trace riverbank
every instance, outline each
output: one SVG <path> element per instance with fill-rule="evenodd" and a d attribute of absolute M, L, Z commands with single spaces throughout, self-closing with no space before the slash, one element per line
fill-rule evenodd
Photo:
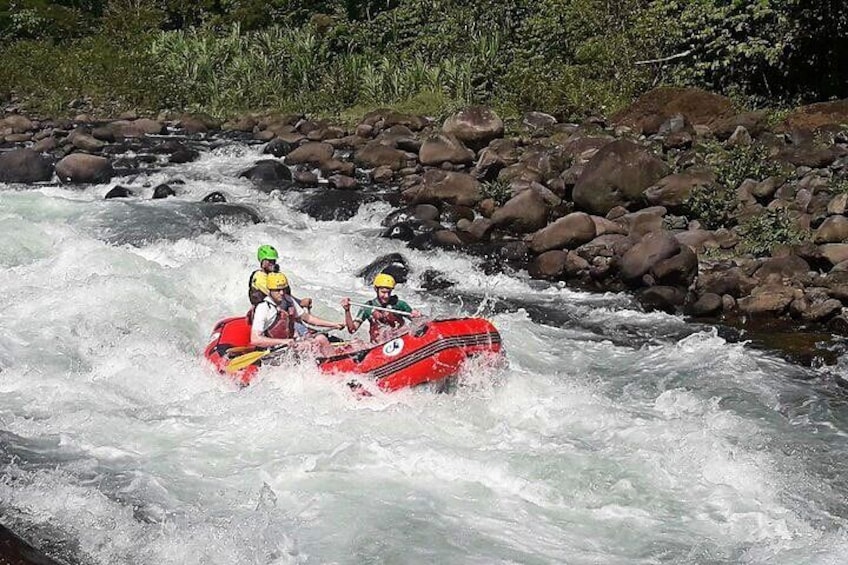
<path fill-rule="evenodd" d="M 729 99 L 697 89 L 659 88 L 612 116 L 579 123 L 560 123 L 555 117 L 533 111 L 506 122 L 488 107 L 469 107 L 438 123 L 426 117 L 387 110 L 370 111 L 353 127 L 295 114 L 246 115 L 224 122 L 197 115 L 139 117 L 132 112 L 116 120 L 96 120 L 85 114 L 63 120 L 35 120 L 8 111 L 0 122 L 4 153 L 0 159 L 0 181 L 9 182 L 111 183 L 111 179 L 148 167 L 191 161 L 199 156 L 198 140 L 224 135 L 265 143 L 266 158 L 242 173 L 262 192 L 319 189 L 303 210 L 317 218 L 350 217 L 361 203 L 385 198 L 399 208 L 384 220 L 384 237 L 401 239 L 411 248 L 459 250 L 484 257 L 487 269 L 525 272 L 531 277 L 597 291 L 631 291 L 647 310 L 661 310 L 746 328 L 767 327 L 775 319 L 800 331 L 844 336 L 848 330 L 848 129 L 848 101 L 814 104 L 778 117 L 765 112 L 736 112 Z M 114 185 L 104 197 L 134 198 L 130 190 Z M 178 186 L 166 184 L 156 189 L 154 198 L 177 194 Z M 226 201 L 226 195 L 212 194 L 210 201 Z"/>

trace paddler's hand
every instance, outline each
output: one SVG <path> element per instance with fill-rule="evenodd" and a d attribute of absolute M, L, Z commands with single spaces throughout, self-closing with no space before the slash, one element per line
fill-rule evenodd
<path fill-rule="evenodd" d="M 335 325 L 335 329 L 338 330 L 342 330 L 346 328 L 346 324 L 344 323 L 339 323 Z"/>
<path fill-rule="evenodd" d="M 343 298 L 340 303 L 343 308 L 346 312 L 350 310 L 350 299 L 348 298 Z"/>
<path fill-rule="evenodd" d="M 412 312 L 410 312 L 410 316 L 414 318 L 419 318 L 423 316 L 423 315 L 420 311 L 416 310 L 412 310 Z"/>
<path fill-rule="evenodd" d="M 302 298 L 300 302 L 300 306 L 303 308 L 307 309 L 311 309 L 312 305 L 312 299 L 310 298 Z"/>

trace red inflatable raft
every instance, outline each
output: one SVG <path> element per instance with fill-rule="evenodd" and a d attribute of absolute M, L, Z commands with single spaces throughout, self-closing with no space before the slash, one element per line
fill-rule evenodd
<path fill-rule="evenodd" d="M 457 374 L 466 359 L 473 356 L 501 354 L 501 336 L 489 321 L 481 318 L 459 318 L 452 319 L 416 321 L 404 327 L 390 339 L 375 344 L 345 345 L 339 346 L 337 355 L 316 359 L 319 368 L 325 373 L 351 373 L 373 379 L 381 389 L 388 391 L 446 379 Z M 224 373 L 233 360 L 249 352 L 249 325 L 244 317 L 235 317 L 218 321 L 203 355 L 220 371 Z M 260 365 L 259 360 L 234 373 L 235 379 L 242 384 L 249 384 L 256 374 Z"/>

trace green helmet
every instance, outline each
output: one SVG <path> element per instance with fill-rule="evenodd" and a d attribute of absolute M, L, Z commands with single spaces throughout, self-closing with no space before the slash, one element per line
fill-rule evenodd
<path fill-rule="evenodd" d="M 269 245 L 263 245 L 258 248 L 257 257 L 260 262 L 264 260 L 272 260 L 276 261 L 279 258 L 277 250 L 273 246 Z"/>

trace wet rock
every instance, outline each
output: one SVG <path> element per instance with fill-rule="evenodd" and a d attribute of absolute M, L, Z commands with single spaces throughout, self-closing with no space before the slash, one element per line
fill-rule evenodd
<path fill-rule="evenodd" d="M 662 261 L 680 252 L 680 245 L 672 235 L 666 232 L 648 233 L 624 254 L 619 265 L 621 277 L 624 281 L 631 282 L 638 281 L 656 265 Z"/>
<path fill-rule="evenodd" d="M 767 313 L 775 315 L 781 315 L 785 310 L 795 297 L 795 289 L 781 285 L 774 285 L 770 284 L 761 286 L 755 287 L 750 295 L 737 300 L 738 308 L 742 311 L 749 314 L 760 314 Z"/>
<path fill-rule="evenodd" d="M 134 196 L 134 194 L 129 188 L 122 186 L 118 185 L 109 190 L 103 199 L 125 198 Z"/>
<path fill-rule="evenodd" d="M 425 172 L 421 183 L 404 191 L 403 198 L 411 203 L 432 203 L 445 202 L 458 205 L 473 206 L 482 198 L 480 182 L 468 174 L 438 170 L 433 169 Z"/>
<path fill-rule="evenodd" d="M 714 315 L 722 310 L 722 297 L 713 293 L 705 293 L 696 300 L 688 309 L 688 313 L 693 316 L 701 317 L 705 317 Z"/>
<path fill-rule="evenodd" d="M 179 144 L 170 147 L 174 148 L 170 151 L 170 155 L 168 159 L 169 163 L 176 164 L 181 164 L 196 161 L 200 156 L 199 151 L 183 144 Z"/>
<path fill-rule="evenodd" d="M 493 222 L 486 218 L 477 218 L 472 221 L 470 226 L 467 228 L 472 237 L 479 241 L 487 240 L 494 226 Z"/>
<path fill-rule="evenodd" d="M 56 166 L 55 170 L 57 175 L 62 182 L 69 183 L 101 183 L 109 181 L 113 174 L 113 169 L 108 159 L 102 157 L 81 153 L 72 153 L 59 161 Z"/>
<path fill-rule="evenodd" d="M 372 170 L 370 175 L 373 183 L 383 184 L 391 182 L 393 180 L 394 174 L 391 167 L 385 166 L 381 166 Z"/>
<path fill-rule="evenodd" d="M 600 257 L 612 258 L 615 257 L 621 257 L 635 244 L 632 240 L 626 236 L 617 234 L 607 234 L 594 238 L 593 240 L 578 247 L 575 251 L 579 256 L 589 261 L 594 261 L 595 258 Z"/>
<path fill-rule="evenodd" d="M 152 199 L 163 199 L 172 196 L 176 195 L 175 191 L 167 184 L 160 184 L 154 188 Z"/>
<path fill-rule="evenodd" d="M 427 291 L 442 290 L 455 286 L 457 283 L 453 280 L 443 273 L 434 269 L 426 269 L 420 276 L 420 283 L 422 288 Z"/>
<path fill-rule="evenodd" d="M 418 234 L 413 223 L 409 222 L 399 222 L 388 227 L 381 233 L 381 237 L 392 239 L 396 239 L 404 241 L 410 241 Z"/>
<path fill-rule="evenodd" d="M 320 164 L 329 160 L 333 157 L 334 149 L 331 144 L 314 142 L 308 142 L 296 148 L 286 155 L 284 161 L 286 165 L 307 164 Z"/>
<path fill-rule="evenodd" d="M 539 279 L 558 279 L 563 273 L 568 253 L 567 251 L 559 250 L 551 250 L 542 253 L 535 258 L 528 266 L 528 273 L 532 278 Z"/>
<path fill-rule="evenodd" d="M 619 140 L 604 146 L 589 162 L 574 187 L 573 198 L 577 206 L 591 213 L 604 215 L 616 206 L 627 206 L 641 198 L 644 191 L 668 174 L 668 167 L 640 145 L 627 140 Z"/>
<path fill-rule="evenodd" d="M 226 203 L 228 199 L 220 192 L 216 191 L 209 194 L 202 199 L 202 202 L 207 203 Z"/>
<path fill-rule="evenodd" d="M 702 273 L 698 276 L 697 286 L 702 293 L 712 293 L 720 295 L 728 295 L 734 297 L 738 297 L 749 294 L 757 284 L 757 280 L 746 275 L 744 271 L 738 267 L 733 267 L 724 270 L 710 271 Z"/>
<path fill-rule="evenodd" d="M 79 130 L 75 130 L 72 134 L 68 136 L 68 141 L 76 148 L 88 152 L 96 152 L 103 148 L 106 144 L 103 142 L 96 139 L 92 136 L 81 132 Z"/>
<path fill-rule="evenodd" d="M 776 277 L 780 279 L 792 281 L 798 281 L 806 277 L 810 269 L 809 264 L 803 259 L 795 255 L 788 255 L 781 257 L 774 257 L 766 259 L 756 271 L 753 276 L 759 281 L 765 281 L 772 277 Z"/>
<path fill-rule="evenodd" d="M 246 170 L 239 174 L 239 178 L 246 178 L 256 183 L 262 184 L 265 183 L 276 183 L 290 181 L 292 180 L 292 174 L 289 168 L 279 161 L 272 159 L 264 159 L 256 162 L 254 166 Z"/>
<path fill-rule="evenodd" d="M 444 229 L 442 230 L 436 230 L 433 234 L 433 243 L 438 247 L 449 249 L 456 249 L 462 247 L 464 242 L 456 232 Z"/>
<path fill-rule="evenodd" d="M 328 185 L 333 188 L 341 190 L 354 190 L 358 188 L 357 180 L 347 175 L 336 174 L 338 175 L 333 175 L 328 178 Z"/>
<path fill-rule="evenodd" d="M 302 186 L 306 186 L 311 187 L 318 186 L 319 182 L 319 177 L 313 172 L 309 170 L 296 169 L 294 173 L 292 173 L 292 179 L 297 183 Z"/>
<path fill-rule="evenodd" d="M 13 183 L 33 183 L 51 180 L 53 173 L 53 165 L 51 159 L 44 157 L 39 153 L 30 149 L 17 149 L 4 153 L 0 153 L 0 182 Z"/>
<path fill-rule="evenodd" d="M 136 120 L 117 120 L 110 123 L 105 127 L 111 129 L 115 138 L 136 138 L 143 137 L 149 134 L 160 134 L 164 132 L 164 126 L 160 122 L 145 118 L 141 118 Z"/>
<path fill-rule="evenodd" d="M 531 233 L 544 227 L 547 223 L 549 208 L 540 194 L 533 190 L 525 190 L 507 201 L 502 207 L 495 210 L 491 217 L 491 222 L 493 226 L 510 230 L 517 233 Z"/>
<path fill-rule="evenodd" d="M 371 285 L 377 274 L 384 273 L 391 275 L 397 283 L 401 284 L 406 282 L 410 271 L 409 263 L 405 256 L 399 253 L 390 253 L 379 257 L 364 267 L 357 271 L 356 276 L 361 278 L 367 285 Z"/>
<path fill-rule="evenodd" d="M 318 220 L 325 221 L 346 221 L 355 216 L 362 204 L 374 201 L 376 196 L 359 191 L 329 189 L 307 195 L 300 206 L 299 210 Z"/>
<path fill-rule="evenodd" d="M 648 311 L 660 311 L 673 314 L 680 310 L 686 299 L 686 292 L 680 288 L 669 286 L 653 286 L 640 291 L 637 296 L 643 307 Z"/>
<path fill-rule="evenodd" d="M 659 284 L 684 287 L 688 287 L 694 280 L 698 272 L 698 268 L 699 264 L 697 255 L 687 246 L 681 246 L 679 252 L 666 259 L 662 260 L 657 263 L 650 269 L 650 273 Z"/>
<path fill-rule="evenodd" d="M 471 106 L 451 116 L 445 120 L 442 129 L 444 133 L 454 135 L 467 146 L 475 150 L 483 148 L 492 140 L 503 136 L 504 130 L 504 124 L 500 117 L 491 109 L 483 106 Z"/>
<path fill-rule="evenodd" d="M 557 220 L 548 226 L 536 232 L 531 239 L 530 248 L 533 252 L 540 253 L 552 249 L 576 248 L 593 240 L 596 235 L 594 223 L 589 215 L 581 212 L 575 212 Z"/>

